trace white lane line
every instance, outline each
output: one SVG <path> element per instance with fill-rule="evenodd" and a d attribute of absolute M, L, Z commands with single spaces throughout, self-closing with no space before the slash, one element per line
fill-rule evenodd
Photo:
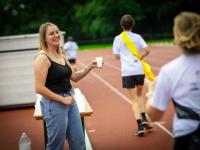
<path fill-rule="evenodd" d="M 166 129 L 162 124 L 158 122 L 154 122 L 157 126 L 164 130 L 166 133 L 172 137 L 173 137 L 173 135 L 168 129 L 167 131 L 167 127 Z"/>
<path fill-rule="evenodd" d="M 121 97 L 130 104 L 132 104 L 131 100 L 128 98 L 114 87 L 110 84 L 97 74 L 95 72 L 91 71 L 92 75 L 93 75 L 107 86 L 114 92 Z M 162 125 L 164 123 L 162 122 L 163 123 L 155 122 L 153 123 L 156 125 L 166 132 L 166 133 L 172 137 L 173 137 L 172 133 L 166 128 Z M 78 62 L 81 66 L 86 67 L 86 65 L 79 61 Z"/>
<path fill-rule="evenodd" d="M 113 65 L 106 62 L 107 63 L 103 65 L 105 65 L 115 69 L 119 71 L 121 70 L 117 67 Z"/>
<path fill-rule="evenodd" d="M 164 121 L 160 121 L 159 124 L 165 124 L 165 122 Z M 156 122 L 152 122 L 151 125 L 156 125 Z"/>
<path fill-rule="evenodd" d="M 131 100 L 130 100 L 124 95 L 110 84 L 97 74 L 95 72 L 91 71 L 92 75 L 93 75 L 102 82 L 110 88 L 110 89 L 121 97 L 130 104 L 132 104 Z M 77 62 L 80 64 L 82 65 L 80 66 L 85 66 L 83 67 L 87 66 L 79 61 Z"/>
<path fill-rule="evenodd" d="M 111 64 L 106 62 L 104 65 L 110 67 L 119 71 L 120 71 L 120 68 L 117 67 Z M 152 66 L 151 67 L 152 69 L 158 71 L 160 70 L 160 67 Z"/>

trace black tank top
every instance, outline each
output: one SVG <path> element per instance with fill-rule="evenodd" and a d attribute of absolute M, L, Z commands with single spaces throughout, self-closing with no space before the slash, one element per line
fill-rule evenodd
<path fill-rule="evenodd" d="M 70 91 L 72 87 L 70 82 L 70 78 L 72 73 L 72 71 L 68 64 L 66 63 L 66 59 L 65 61 L 65 65 L 62 65 L 57 63 L 53 61 L 45 54 L 47 56 L 51 63 L 51 66 L 49 67 L 46 81 L 45 86 L 52 91 L 58 94 L 64 93 Z M 44 54 L 43 52 L 42 54 Z"/>

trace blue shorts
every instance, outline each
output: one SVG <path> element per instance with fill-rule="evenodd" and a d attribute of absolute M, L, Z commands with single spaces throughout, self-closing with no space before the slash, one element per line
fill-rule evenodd
<path fill-rule="evenodd" d="M 123 88 L 134 88 L 139 85 L 144 85 L 144 81 L 145 75 L 143 74 L 139 75 L 135 75 L 129 76 L 123 76 L 122 78 L 122 82 Z"/>

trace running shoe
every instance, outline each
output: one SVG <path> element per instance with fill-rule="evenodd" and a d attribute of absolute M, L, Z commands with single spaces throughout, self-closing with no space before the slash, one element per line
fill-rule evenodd
<path fill-rule="evenodd" d="M 147 120 L 142 120 L 142 127 L 148 130 L 152 129 L 153 128 Z"/>
<path fill-rule="evenodd" d="M 138 129 L 135 134 L 137 136 L 143 136 L 144 134 L 144 128 L 141 126 L 139 126 Z"/>

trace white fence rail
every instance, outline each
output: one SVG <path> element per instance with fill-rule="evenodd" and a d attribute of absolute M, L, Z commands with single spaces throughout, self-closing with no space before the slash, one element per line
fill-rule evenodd
<path fill-rule="evenodd" d="M 37 33 L 33 34 L 29 34 L 19 35 L 8 36 L 4 36 L 0 37 L 0 52 L 9 51 L 23 50 L 38 49 L 39 45 L 39 34 Z M 65 32 L 61 32 L 61 44 L 62 46 L 64 42 L 64 38 Z"/>

